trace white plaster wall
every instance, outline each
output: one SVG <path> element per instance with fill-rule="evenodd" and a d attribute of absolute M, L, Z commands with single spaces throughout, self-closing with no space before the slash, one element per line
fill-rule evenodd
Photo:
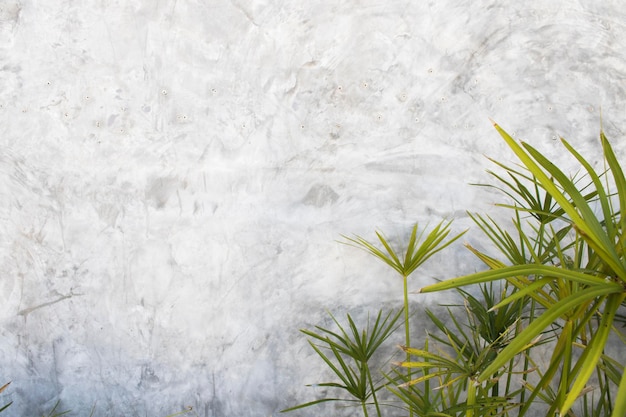
<path fill-rule="evenodd" d="M 342 233 L 373 237 L 375 228 L 403 238 L 413 223 L 432 224 L 443 218 L 456 218 L 455 231 L 470 226 L 464 210 L 486 211 L 497 196 L 467 184 L 487 179 L 485 155 L 512 160 L 490 123 L 490 118 L 560 161 L 563 157 L 556 136 L 564 136 L 595 161 L 601 107 L 605 129 L 623 158 L 626 148 L 623 136 L 626 65 L 626 18 L 622 1 L 553 0 L 521 2 L 452 0 L 426 1 L 137 0 L 133 1 L 0 0 L 0 382 L 13 381 L 6 397 L 15 401 L 8 414 L 18 416 L 40 415 L 59 399 L 63 408 L 85 417 L 95 403 L 95 416 L 162 416 L 192 405 L 199 416 L 268 416 L 316 395 L 303 385 L 317 381 L 322 371 L 297 329 L 322 322 L 327 308 L 336 312 L 372 310 L 401 303 L 400 281 L 365 254 L 336 242 Z M 478 266 L 459 244 L 427 265 L 411 284 L 414 290 L 433 279 L 471 272 Z M 472 229 L 465 239 L 481 245 L 480 234 Z M 314 409 L 299 415 L 319 415 Z"/>

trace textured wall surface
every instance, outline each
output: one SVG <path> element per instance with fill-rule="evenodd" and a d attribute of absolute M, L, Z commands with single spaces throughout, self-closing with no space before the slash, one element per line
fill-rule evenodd
<path fill-rule="evenodd" d="M 10 381 L 11 416 L 40 415 L 59 399 L 63 408 L 85 417 L 95 403 L 95 416 L 162 416 L 192 405 L 199 416 L 268 416 L 315 395 L 305 384 L 317 381 L 321 370 L 297 329 L 321 323 L 327 309 L 338 312 L 375 310 L 384 304 L 401 304 L 401 282 L 369 256 L 336 241 L 342 233 L 373 237 L 375 229 L 403 239 L 413 223 L 432 224 L 443 218 L 455 218 L 455 231 L 470 226 L 465 210 L 484 212 L 496 196 L 467 184 L 486 179 L 487 155 L 512 161 L 488 118 L 560 161 L 564 155 L 556 136 L 564 136 L 596 162 L 601 107 L 604 127 L 621 156 L 625 157 L 626 18 L 622 1 L 582 2 L 563 0 L 516 2 L 455 0 L 427 1 L 216 0 L 56 1 L 0 0 L 0 382 Z M 415 289 L 432 280 L 470 272 L 479 266 L 459 244 L 428 264 L 410 285 Z M 480 234 L 472 229 L 464 239 L 480 244 Z"/>

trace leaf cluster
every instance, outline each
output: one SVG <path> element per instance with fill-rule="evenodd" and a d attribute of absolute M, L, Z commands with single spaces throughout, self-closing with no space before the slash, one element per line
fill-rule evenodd
<path fill-rule="evenodd" d="M 467 243 L 466 247 L 489 269 L 432 284 L 421 289 L 421 293 L 456 289 L 464 302 L 445 306 L 446 317 L 427 309 L 424 316 L 434 327 L 419 348 L 412 345 L 410 337 L 407 280 L 423 263 L 458 239 L 463 233 L 450 237 L 451 221 L 442 221 L 427 233 L 414 226 L 404 252 L 396 251 L 382 233 L 377 232 L 377 245 L 361 237 L 345 237 L 346 243 L 365 250 L 400 275 L 404 283 L 404 309 L 392 315 L 379 313 L 373 326 L 361 331 L 348 314 L 348 325 L 344 327 L 331 315 L 339 331 L 318 327 L 313 331 L 304 330 L 313 348 L 339 380 L 318 385 L 344 390 L 348 397 L 324 398 L 284 410 L 289 411 L 328 401 L 347 401 L 361 404 L 365 417 L 368 405 L 375 405 L 378 417 L 381 413 L 376 393 L 385 386 L 401 403 L 386 404 L 404 409 L 412 416 L 442 417 L 515 416 L 535 415 L 542 408 L 547 416 L 623 417 L 626 413 L 626 375 L 623 363 L 606 350 L 611 339 L 626 344 L 622 330 L 626 323 L 626 220 L 622 214 L 626 209 L 626 177 L 604 133 L 599 133 L 605 165 L 599 170 L 562 138 L 563 147 L 579 163 L 581 175 L 570 177 L 536 149 L 526 143 L 519 143 L 496 124 L 497 131 L 519 160 L 519 165 L 511 166 L 492 159 L 498 170 L 488 171 L 496 183 L 482 186 L 500 190 L 508 201 L 497 205 L 513 212 L 511 224 L 506 226 L 488 215 L 468 213 L 476 225 L 493 244 L 497 254 L 488 254 Z M 369 361 L 385 340 L 399 327 L 396 323 L 404 310 L 405 359 L 384 375 L 384 381 L 374 382 Z"/>
<path fill-rule="evenodd" d="M 332 330 L 319 326 L 315 326 L 316 331 L 304 329 L 300 331 L 309 337 L 309 343 L 314 350 L 338 379 L 338 382 L 324 382 L 315 385 L 319 386 L 335 388 L 345 392 L 349 396 L 334 398 L 323 398 L 283 410 L 283 412 L 291 411 L 326 402 L 343 402 L 360 404 L 366 417 L 368 415 L 367 406 L 370 402 L 376 407 L 377 415 L 381 415 L 380 408 L 376 393 L 385 386 L 377 374 L 375 382 L 370 361 L 385 340 L 398 328 L 402 310 L 385 314 L 380 310 L 377 315 L 373 324 L 369 323 L 365 329 L 359 329 L 351 316 L 347 315 L 348 322 L 347 326 L 341 324 L 333 315 L 329 313 L 338 330 Z"/>
<path fill-rule="evenodd" d="M 441 282 L 421 289 L 422 293 L 502 280 L 516 290 L 491 309 L 497 310 L 526 296 L 540 307 L 540 313 L 532 320 L 526 320 L 523 328 L 485 369 L 481 370 L 476 377 L 477 383 L 484 383 L 511 361 L 528 355 L 537 339 L 549 333 L 556 340 L 547 370 L 538 369 L 539 383 L 526 386 L 530 395 L 519 411 L 521 416 L 530 409 L 533 400 L 549 401 L 550 412 L 568 416 L 576 402 L 586 402 L 588 393 L 595 393 L 594 400 L 587 402 L 586 414 L 602 408 L 607 415 L 626 416 L 626 377 L 619 377 L 620 362 L 606 356 L 605 349 L 611 333 L 624 340 L 623 333 L 615 326 L 626 298 L 626 219 L 621 215 L 626 208 L 626 178 L 611 146 L 602 131 L 600 137 L 606 166 L 600 173 L 593 169 L 593 165 L 562 138 L 565 149 L 579 162 L 588 182 L 581 185 L 579 179 L 570 178 L 547 158 L 529 144 L 517 142 L 496 124 L 497 130 L 522 163 L 519 169 L 497 163 L 505 174 L 491 174 L 500 182 L 498 186 L 514 203 L 502 205 L 514 211 L 514 233 L 509 233 L 490 218 L 474 215 L 474 220 L 506 258 L 507 264 L 470 247 L 472 251 L 488 266 L 489 270 Z M 588 385 L 593 375 L 599 381 L 597 390 Z M 612 394 L 611 385 L 615 386 L 616 394 Z"/>

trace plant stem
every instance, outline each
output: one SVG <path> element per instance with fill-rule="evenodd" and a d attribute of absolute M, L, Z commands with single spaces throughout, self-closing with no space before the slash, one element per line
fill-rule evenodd
<path fill-rule="evenodd" d="M 404 296 L 404 318 L 405 324 L 404 322 L 405 328 L 405 344 L 407 347 L 411 347 L 410 338 L 409 316 L 410 316 L 409 312 L 408 291 L 408 277 L 403 274 Z M 407 362 L 410 358 L 410 356 L 407 352 Z M 408 373 L 410 376 L 410 368 L 406 368 L 408 369 Z"/>
<path fill-rule="evenodd" d="M 369 382 L 371 389 L 373 402 L 375 406 L 377 413 L 377 417 L 381 417 L 381 413 L 379 405 L 377 400 L 375 387 L 372 378 L 371 373 L 368 367 L 367 372 L 367 374 Z"/>
<path fill-rule="evenodd" d="M 405 332 L 405 344 L 407 347 L 411 347 L 410 336 L 410 332 L 409 319 L 410 315 L 409 312 L 408 289 L 408 277 L 405 275 L 403 275 L 403 280 L 404 302 L 404 318 L 405 324 L 404 322 Z M 410 381 L 411 378 L 411 368 L 407 366 L 407 376 Z M 406 357 L 407 362 L 410 361 L 410 354 L 407 352 Z"/>
<path fill-rule="evenodd" d="M 524 362 L 522 370 L 522 382 L 524 386 L 524 389 L 521 391 L 520 396 L 519 416 L 521 417 L 525 415 L 525 411 L 523 412 L 525 402 L 526 398 L 526 389 L 525 387 L 528 379 L 528 371 L 530 367 L 530 354 L 532 347 L 527 350 L 524 354 Z M 536 300 L 532 297 L 530 303 L 530 309 L 528 318 L 528 322 L 532 322 L 535 317 Z M 523 306 L 520 306 L 520 316 L 521 318 L 522 310 Z M 520 332 L 517 328 L 515 336 Z"/>
<path fill-rule="evenodd" d="M 476 386 L 475 382 L 473 378 L 469 378 L 468 382 L 467 393 L 467 400 L 466 404 L 467 406 L 466 417 L 474 417 L 474 407 L 476 403 Z"/>
<path fill-rule="evenodd" d="M 410 315 L 409 311 L 408 290 L 408 275 L 403 274 L 403 283 L 404 303 L 404 307 L 405 345 L 411 348 L 409 319 Z M 412 372 L 410 367 L 407 367 L 407 381 L 410 381 L 412 378 Z M 414 414 L 412 409 L 409 409 L 409 417 L 413 417 Z M 406 356 L 406 362 L 410 361 L 410 355 L 408 352 Z"/>
<path fill-rule="evenodd" d="M 363 411 L 364 417 L 369 417 L 368 414 L 365 400 L 364 400 L 361 402 Z"/>

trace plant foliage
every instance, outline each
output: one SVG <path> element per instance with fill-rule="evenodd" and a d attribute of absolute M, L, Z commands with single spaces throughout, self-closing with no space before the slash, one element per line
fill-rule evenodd
<path fill-rule="evenodd" d="M 313 401 L 283 410 L 285 412 L 299 409 L 325 402 L 350 402 L 359 404 L 363 411 L 364 416 L 368 416 L 367 404 L 373 404 L 376 409 L 377 416 L 381 416 L 380 406 L 376 393 L 385 386 L 379 374 L 373 375 L 370 361 L 376 352 L 387 338 L 397 329 L 398 323 L 402 310 L 395 313 L 390 312 L 383 316 L 382 309 L 378 314 L 373 324 L 362 330 L 358 328 L 351 316 L 347 315 L 348 325 L 343 327 L 333 314 L 329 314 L 339 331 L 335 331 L 316 325 L 316 331 L 302 329 L 302 333 L 308 336 L 310 345 L 333 373 L 337 377 L 338 381 L 320 383 L 316 386 L 336 388 L 348 394 L 349 398 L 325 398 Z"/>
<path fill-rule="evenodd" d="M 549 402 L 550 412 L 566 416 L 577 402 L 586 403 L 585 413 L 590 415 L 600 407 L 608 415 L 619 417 L 626 415 L 626 377 L 618 376 L 624 367 L 614 359 L 606 356 L 605 349 L 611 334 L 624 341 L 624 336 L 616 324 L 626 297 L 626 220 L 622 215 L 626 207 L 626 178 L 604 133 L 599 134 L 606 166 L 600 173 L 593 169 L 593 165 L 562 138 L 563 147 L 579 162 L 589 182 L 583 185 L 563 172 L 547 158 L 527 143 L 518 143 L 496 124 L 496 129 L 521 162 L 522 167 L 517 170 L 498 163 L 506 175 L 494 175 L 500 182 L 500 187 L 515 203 L 506 206 L 514 211 L 515 237 L 486 217 L 474 216 L 475 221 L 506 257 L 508 265 L 470 247 L 491 269 L 441 282 L 421 289 L 425 293 L 500 280 L 517 289 L 491 309 L 498 310 L 524 297 L 528 297 L 541 307 L 541 312 L 532 320 L 526 320 L 523 328 L 491 362 L 475 376 L 478 384 L 485 384 L 509 362 L 528 356 L 536 340 L 547 335 L 554 337 L 554 346 L 547 370 L 538 370 L 540 377 L 538 384 L 526 384 L 529 396 L 518 412 L 522 415 L 527 412 L 535 399 Z M 592 377 L 596 378 L 597 388 L 589 385 Z M 615 385 L 616 392 L 612 394 L 611 385 Z M 521 220 L 526 215 L 528 224 Z"/>
<path fill-rule="evenodd" d="M 311 340 L 311 345 L 340 381 L 320 385 L 342 389 L 361 405 L 367 417 L 367 404 L 375 404 L 378 417 L 382 413 L 375 393 L 385 386 L 399 402 L 384 405 L 405 409 L 410 416 L 441 417 L 515 416 L 535 415 L 581 417 L 626 416 L 626 379 L 623 362 L 608 349 L 609 344 L 626 344 L 626 315 L 626 219 L 622 214 L 626 209 L 626 178 L 614 152 L 604 133 L 599 132 L 604 163 L 600 170 L 565 140 L 561 140 L 566 151 L 579 164 L 582 175 L 568 176 L 544 155 L 527 143 L 519 143 L 496 124 L 497 131 L 519 160 L 519 164 L 513 166 L 493 160 L 497 170 L 488 171 L 496 183 L 483 185 L 500 191 L 507 200 L 497 206 L 513 212 L 511 224 L 504 225 L 489 215 L 469 214 L 478 228 L 493 244 L 496 254 L 489 254 L 466 243 L 467 248 L 487 266 L 487 270 L 439 282 L 422 288 L 420 294 L 456 288 L 463 302 L 445 306 L 445 316 L 427 309 L 422 317 L 432 326 L 419 348 L 412 345 L 409 330 L 407 278 L 427 260 L 457 240 L 463 233 L 449 238 L 451 222 L 443 221 L 428 233 L 419 232 L 416 224 L 404 252 L 395 251 L 382 233 L 377 232 L 378 246 L 360 237 L 346 238 L 347 243 L 365 250 L 386 264 L 404 279 L 405 359 L 387 372 L 382 382 L 374 383 L 368 360 L 381 343 L 395 331 L 400 312 L 394 316 L 378 314 L 374 327 L 360 331 L 349 315 L 347 331 L 333 318 L 340 331 L 331 331 L 317 326 L 317 332 L 303 331 Z M 325 398 L 288 409 L 293 410 L 338 398 Z"/>
<path fill-rule="evenodd" d="M 5 411 L 12 403 L 12 401 L 2 406 L 0 406 L 0 412 Z M 9 382 L 0 387 L 0 393 L 2 393 L 10 384 L 10 382 Z"/>

